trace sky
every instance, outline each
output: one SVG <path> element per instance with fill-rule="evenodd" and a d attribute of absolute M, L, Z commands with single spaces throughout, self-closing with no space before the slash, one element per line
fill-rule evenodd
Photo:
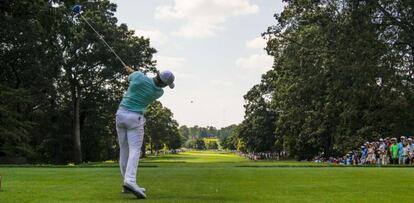
<path fill-rule="evenodd" d="M 151 46 L 158 50 L 154 56 L 159 70 L 171 70 L 175 76 L 175 89 L 166 88 L 163 96 L 159 99 L 165 107 L 169 108 L 180 125 L 195 126 L 212 126 L 219 128 L 242 122 L 244 115 L 244 101 L 243 97 L 254 85 L 260 83 L 261 75 L 272 68 L 273 58 L 267 55 L 264 49 L 266 42 L 260 35 L 270 26 L 276 24 L 273 14 L 282 12 L 283 5 L 281 0 L 110 0 L 118 5 L 116 16 L 119 22 L 127 24 L 129 28 L 135 30 L 135 34 L 150 39 Z"/>

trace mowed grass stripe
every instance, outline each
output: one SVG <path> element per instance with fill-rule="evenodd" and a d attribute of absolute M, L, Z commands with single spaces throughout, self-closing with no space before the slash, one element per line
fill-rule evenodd
<path fill-rule="evenodd" d="M 178 163 L 234 163 L 238 162 L 241 163 L 245 162 L 249 162 L 249 160 L 231 153 L 224 152 L 204 151 L 190 151 L 186 152 L 178 154 L 180 155 L 174 154 L 161 155 L 157 157 L 152 156 L 144 159 L 143 158 L 142 163 L 161 163 L 165 162 Z"/>
<path fill-rule="evenodd" d="M 213 152 L 192 152 L 185 154 L 172 156 L 196 156 L 196 158 L 184 159 L 187 163 L 160 163 L 154 168 L 139 168 L 139 184 L 148 190 L 147 194 L 149 198 L 143 202 L 396 202 L 414 202 L 414 198 L 407 191 L 414 191 L 414 169 L 408 168 L 261 168 L 234 167 L 242 163 L 246 163 L 245 159 L 232 155 L 226 155 L 234 158 L 233 163 L 222 163 L 228 159 L 215 162 L 211 159 L 205 159 L 201 157 L 218 156 Z M 12 168 L 2 167 L 0 173 L 3 177 L 3 189 L 0 193 L 0 202 L 127 202 L 138 201 L 131 195 L 121 194 L 121 180 L 118 168 Z M 246 161 L 250 164 L 261 163 Z M 190 162 L 196 159 L 200 161 Z"/>

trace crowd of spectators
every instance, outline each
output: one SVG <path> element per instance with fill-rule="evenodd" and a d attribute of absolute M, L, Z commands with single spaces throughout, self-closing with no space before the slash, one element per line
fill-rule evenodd
<path fill-rule="evenodd" d="M 366 142 L 357 149 L 350 151 L 344 156 L 339 158 L 335 157 L 324 158 L 323 154 L 322 156 L 315 157 L 314 162 L 347 165 L 386 165 L 390 164 L 399 165 L 414 165 L 414 145 L 413 138 L 409 137 L 401 136 L 399 140 L 395 137 L 391 138 L 382 138 L 377 141 L 371 142 Z M 287 154 L 272 152 L 246 153 L 239 152 L 234 151 L 241 156 L 248 158 L 252 160 L 279 160 L 287 158 Z"/>
<path fill-rule="evenodd" d="M 239 155 L 243 157 L 245 157 L 252 160 L 280 160 L 281 157 L 283 157 L 283 153 L 270 152 L 266 152 L 248 153 L 238 152 Z"/>
<path fill-rule="evenodd" d="M 348 152 L 344 157 L 338 158 L 330 157 L 326 162 L 335 164 L 354 165 L 386 165 L 390 164 L 399 165 L 414 165 L 414 147 L 413 138 L 409 137 L 401 136 L 398 142 L 398 138 L 390 138 L 380 139 L 374 142 L 367 142 L 360 146 L 360 149 L 356 149 Z M 315 159 L 315 162 L 321 162 L 320 159 Z"/>

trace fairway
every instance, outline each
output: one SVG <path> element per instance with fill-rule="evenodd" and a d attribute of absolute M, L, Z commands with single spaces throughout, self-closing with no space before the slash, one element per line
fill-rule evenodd
<path fill-rule="evenodd" d="M 2 190 L 0 194 L 0 202 L 132 202 L 136 201 L 153 202 L 393 202 L 414 202 L 414 196 L 407 195 L 406 191 L 414 191 L 414 185 L 412 181 L 414 174 L 413 168 L 365 168 L 321 167 L 287 167 L 285 163 L 271 162 L 253 162 L 232 154 L 211 152 L 186 152 L 179 155 L 165 155 L 158 158 L 148 158 L 143 161 L 139 170 L 139 184 L 147 189 L 148 200 L 136 200 L 133 195 L 121 193 L 121 179 L 116 164 L 103 164 L 102 166 L 68 167 L 0 167 L 0 173 L 3 177 Z M 400 190 L 403 185 L 405 190 Z"/>

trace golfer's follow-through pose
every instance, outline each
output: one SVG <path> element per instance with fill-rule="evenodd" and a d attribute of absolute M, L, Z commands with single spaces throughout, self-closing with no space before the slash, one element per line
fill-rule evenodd
<path fill-rule="evenodd" d="M 143 115 L 145 113 L 146 109 L 149 104 L 163 95 L 163 88 L 167 86 L 174 89 L 174 75 L 169 71 L 162 71 L 153 78 L 148 77 L 140 71 L 134 71 L 131 67 L 126 67 L 126 70 L 129 74 L 128 78 L 129 86 L 119 106 L 119 108 L 116 114 L 116 126 L 120 149 L 120 157 L 119 161 L 121 172 L 123 179 L 123 192 L 131 192 L 139 198 L 146 198 L 145 192 L 145 188 L 140 188 L 136 182 L 137 169 L 143 140 L 145 119 Z"/>

